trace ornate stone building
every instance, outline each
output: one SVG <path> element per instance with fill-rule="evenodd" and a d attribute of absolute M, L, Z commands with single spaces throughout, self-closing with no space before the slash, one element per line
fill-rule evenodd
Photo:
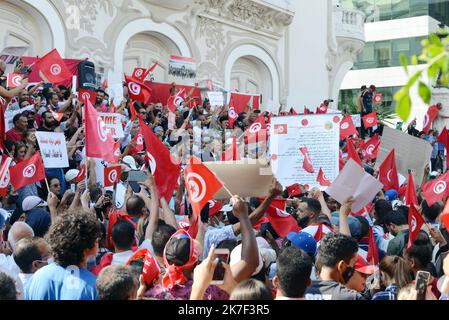
<path fill-rule="evenodd" d="M 262 104 L 266 105 L 269 100 L 300 110 L 305 105 L 313 109 L 324 99 L 330 97 L 337 101 L 341 81 L 364 44 L 363 14 L 359 11 L 345 10 L 336 6 L 331 0 L 122 0 L 2 0 L 0 4 L 0 50 L 12 46 L 27 46 L 26 55 L 42 55 L 55 46 L 65 58 L 88 58 L 95 62 L 98 73 L 120 78 L 124 72 L 131 73 L 135 66 L 147 67 L 156 60 L 159 65 L 154 74 L 154 80 L 161 82 L 173 81 L 168 74 L 168 56 L 172 54 L 193 57 L 197 64 L 197 80 L 201 87 L 205 87 L 206 80 L 212 80 L 215 86 L 223 90 L 262 94 Z"/>

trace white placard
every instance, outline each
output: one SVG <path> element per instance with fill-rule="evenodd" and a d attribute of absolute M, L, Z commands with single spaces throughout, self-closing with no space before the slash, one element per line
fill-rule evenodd
<path fill-rule="evenodd" d="M 223 92 L 207 92 L 208 98 L 211 106 L 223 106 L 224 104 L 224 97 Z"/>
<path fill-rule="evenodd" d="M 65 168 L 69 166 L 67 148 L 64 133 L 46 132 L 36 131 L 35 135 L 38 143 L 45 168 Z"/>
<path fill-rule="evenodd" d="M 269 100 L 267 106 L 267 111 L 272 113 L 273 114 L 278 115 L 279 113 L 280 105 L 275 103 L 273 100 Z"/>
<path fill-rule="evenodd" d="M 351 116 L 351 117 L 353 121 L 354 125 L 356 128 L 361 127 L 361 115 L 359 114 L 354 114 L 352 115 Z"/>
<path fill-rule="evenodd" d="M 332 184 L 325 190 L 329 195 L 341 204 L 349 197 L 352 196 L 356 199 L 351 208 L 352 212 L 357 212 L 370 202 L 383 187 L 382 183 L 369 174 L 352 159 L 349 159 L 345 166 Z"/>
<path fill-rule="evenodd" d="M 120 139 L 124 137 L 124 133 L 122 125 L 122 115 L 117 113 L 98 113 L 104 122 L 107 129 L 109 129 L 114 139 L 120 138 L 118 139 Z"/>
<path fill-rule="evenodd" d="M 333 114 L 321 114 L 319 115 L 304 115 L 280 117 L 272 117 L 270 131 L 270 145 L 271 165 L 273 173 L 280 183 L 285 187 L 297 183 L 308 185 L 309 188 L 316 187 L 324 191 L 325 187 L 320 186 L 316 179 L 321 166 L 327 179 L 332 181 L 338 176 L 339 170 L 339 123 L 341 119 L 341 115 Z M 314 169 L 314 173 L 308 173 L 303 168 L 304 155 L 298 149 L 303 146 L 307 147 L 310 158 Z"/>

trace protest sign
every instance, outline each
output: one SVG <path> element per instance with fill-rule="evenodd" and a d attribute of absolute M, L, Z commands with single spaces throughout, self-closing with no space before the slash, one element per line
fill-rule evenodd
<path fill-rule="evenodd" d="M 48 132 L 36 131 L 35 134 L 40 150 L 45 169 L 46 168 L 64 168 L 69 167 L 67 148 L 64 133 Z"/>
<path fill-rule="evenodd" d="M 345 166 L 331 185 L 326 190 L 325 192 L 341 204 L 349 197 L 352 196 L 356 199 L 351 208 L 352 212 L 357 212 L 370 202 L 382 188 L 384 186 L 379 181 L 369 174 L 353 160 L 349 159 Z"/>
<path fill-rule="evenodd" d="M 196 78 L 196 63 L 193 58 L 171 55 L 170 54 L 169 61 L 169 67 L 168 74 L 172 76 L 184 79 L 184 78 L 188 78 L 192 79 Z"/>
<path fill-rule="evenodd" d="M 304 115 L 280 117 L 271 117 L 270 140 L 270 144 L 271 164 L 273 173 L 281 184 L 285 187 L 297 183 L 308 185 L 309 188 L 316 187 L 322 190 L 325 189 L 316 181 L 320 166 L 328 180 L 332 181 L 337 177 L 339 170 L 339 123 L 341 119 L 341 115 L 335 114 L 321 114 L 319 115 Z M 303 168 L 304 155 L 298 150 L 302 147 L 306 147 L 313 167 L 315 169 L 313 173 L 306 172 Z"/>
<path fill-rule="evenodd" d="M 279 113 L 280 106 L 279 104 L 274 102 L 273 100 L 269 100 L 267 104 L 267 111 L 273 114 L 278 115 Z"/>
<path fill-rule="evenodd" d="M 224 97 L 222 92 L 207 92 L 207 93 L 209 100 L 211 106 L 223 106 L 224 104 Z"/>
<path fill-rule="evenodd" d="M 119 139 L 124 137 L 124 133 L 122 125 L 122 116 L 121 114 L 113 113 L 98 113 L 98 114 L 102 119 L 104 122 L 106 127 L 111 133 L 114 139 L 120 138 Z"/>
<path fill-rule="evenodd" d="M 356 128 L 361 127 L 361 115 L 359 114 L 354 114 L 352 115 L 351 116 L 351 117 Z"/>
<path fill-rule="evenodd" d="M 240 161 L 218 162 L 204 162 L 203 164 L 210 169 L 233 194 L 237 194 L 243 197 L 257 197 L 266 195 L 267 193 L 273 177 L 269 166 L 265 161 L 249 160 L 242 160 Z M 215 199 L 228 199 L 229 195 L 223 187 L 214 196 Z"/>
<path fill-rule="evenodd" d="M 395 158 L 398 172 L 404 176 L 408 176 L 408 169 L 415 170 L 416 174 L 416 182 L 422 181 L 426 164 L 428 164 L 431 156 L 432 148 L 430 143 L 422 139 L 417 138 L 401 131 L 390 128 L 385 126 L 383 130 L 383 134 L 381 138 L 381 143 L 380 148 L 376 162 L 375 168 L 378 168 L 394 147 L 395 151 Z"/>

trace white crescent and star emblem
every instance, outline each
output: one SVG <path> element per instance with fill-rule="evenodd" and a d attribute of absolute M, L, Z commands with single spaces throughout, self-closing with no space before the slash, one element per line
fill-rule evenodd
<path fill-rule="evenodd" d="M 58 64 L 52 64 L 50 68 L 50 71 L 52 75 L 56 76 L 60 74 L 61 72 L 61 66 Z"/>
<path fill-rule="evenodd" d="M 204 180 L 199 174 L 193 172 L 189 172 L 191 173 L 188 173 L 185 180 L 186 180 L 186 187 L 187 185 L 190 191 L 190 197 L 192 202 L 197 203 L 199 202 L 205 197 L 206 193 L 206 184 Z"/>
<path fill-rule="evenodd" d="M 435 194 L 439 194 L 443 193 L 446 189 L 446 182 L 444 181 L 438 181 L 440 182 L 436 183 L 433 189 L 433 190 Z"/>
<path fill-rule="evenodd" d="M 27 178 L 29 178 L 33 177 L 36 171 L 36 166 L 33 164 L 31 164 L 27 166 L 23 169 L 23 176 Z"/>
<path fill-rule="evenodd" d="M 139 95 L 141 91 L 141 86 L 134 82 L 129 82 L 128 84 L 128 88 L 130 92 L 134 95 Z"/>

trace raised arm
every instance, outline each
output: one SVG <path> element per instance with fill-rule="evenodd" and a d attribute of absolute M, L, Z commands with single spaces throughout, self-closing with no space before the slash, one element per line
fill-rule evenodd
<path fill-rule="evenodd" d="M 160 202 L 163 212 L 164 221 L 168 224 L 172 226 L 176 229 L 179 229 L 174 212 L 172 211 L 167 203 L 166 199 L 163 196 L 161 199 L 160 197 Z"/>
<path fill-rule="evenodd" d="M 22 80 L 21 84 L 17 87 L 10 90 L 8 90 L 2 87 L 0 87 L 0 96 L 6 98 L 6 99 L 10 99 L 16 96 L 27 86 L 28 82 L 28 81 L 26 78 Z"/>
<path fill-rule="evenodd" d="M 352 204 L 353 204 L 355 200 L 352 196 L 348 198 L 347 198 L 343 204 L 340 209 L 339 222 L 340 222 L 339 231 L 341 233 L 348 236 L 351 236 L 351 234 L 348 221 L 348 217 L 351 211 Z"/>
<path fill-rule="evenodd" d="M 323 193 L 317 188 L 313 188 L 311 192 L 312 197 L 320 202 L 321 208 L 321 212 L 326 215 L 330 220 L 331 218 L 331 212 L 328 207 L 325 201 Z"/>
<path fill-rule="evenodd" d="M 145 198 L 144 200 L 148 210 L 149 210 L 150 214 L 149 222 L 145 234 L 145 239 L 151 240 L 153 234 L 157 227 L 159 216 L 159 201 L 157 189 L 153 175 L 147 171 L 148 175 L 148 180 L 147 178 L 146 184 L 151 194 L 151 199 Z"/>

